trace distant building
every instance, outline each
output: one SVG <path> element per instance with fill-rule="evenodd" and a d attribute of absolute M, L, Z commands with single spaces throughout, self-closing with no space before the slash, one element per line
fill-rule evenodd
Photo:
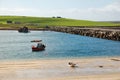
<path fill-rule="evenodd" d="M 7 24 L 12 24 L 12 21 L 7 21 Z"/>
<path fill-rule="evenodd" d="M 58 17 L 53 16 L 52 18 L 63 18 L 60 16 L 56 16 Z"/>
<path fill-rule="evenodd" d="M 55 16 L 51 17 L 54 18 L 55 18 Z"/>
<path fill-rule="evenodd" d="M 14 22 L 14 24 L 21 24 L 21 22 Z"/>
<path fill-rule="evenodd" d="M 63 18 L 61 16 L 57 16 L 57 18 Z"/>

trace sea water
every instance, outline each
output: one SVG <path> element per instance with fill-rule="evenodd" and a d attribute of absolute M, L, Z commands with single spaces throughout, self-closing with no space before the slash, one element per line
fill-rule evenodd
<path fill-rule="evenodd" d="M 17 60 L 24 59 L 44 59 L 61 58 L 74 58 L 91 57 L 105 57 L 120 56 L 120 43 L 119 41 L 115 41 L 102 39 L 90 37 L 83 36 L 71 34 L 58 32 L 50 31 L 32 31 L 29 33 L 19 33 L 18 31 L 14 31 L 10 30 L 9 31 L 5 30 L 0 30 L 0 60 L 14 60 L 19 59 Z M 34 44 L 36 47 L 37 43 L 31 42 L 33 40 L 42 40 L 42 43 L 46 45 L 45 51 L 33 52 L 31 48 Z"/>

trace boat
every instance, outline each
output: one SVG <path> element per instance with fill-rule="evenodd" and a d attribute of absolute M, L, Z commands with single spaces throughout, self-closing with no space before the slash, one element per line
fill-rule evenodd
<path fill-rule="evenodd" d="M 31 32 L 27 29 L 29 28 L 25 26 L 23 27 L 18 29 L 18 32 L 22 33 L 26 33 Z"/>
<path fill-rule="evenodd" d="M 38 48 L 34 46 L 32 47 L 32 51 L 43 51 L 45 48 L 44 47 Z"/>
<path fill-rule="evenodd" d="M 43 40 L 33 40 L 30 42 L 41 42 Z"/>
<path fill-rule="evenodd" d="M 43 44 L 41 44 L 37 46 L 32 46 L 32 51 L 41 51 L 45 50 L 45 47 L 47 47 Z"/>

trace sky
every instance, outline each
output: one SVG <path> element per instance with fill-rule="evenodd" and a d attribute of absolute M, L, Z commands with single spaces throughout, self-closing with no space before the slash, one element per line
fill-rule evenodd
<path fill-rule="evenodd" d="M 66 18 L 76 19 L 83 20 L 102 21 L 120 21 L 120 0 L 0 0 L 0 15 L 9 15 L 24 16 L 28 16 L 43 17 L 47 17 L 60 16 Z"/>

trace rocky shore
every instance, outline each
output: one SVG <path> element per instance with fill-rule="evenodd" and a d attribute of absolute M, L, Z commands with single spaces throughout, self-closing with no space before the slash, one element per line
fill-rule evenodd
<path fill-rule="evenodd" d="M 99 38 L 111 40 L 120 41 L 120 29 L 118 28 L 87 28 L 73 27 L 49 27 L 50 30 L 55 31 L 68 33 L 82 35 L 83 36 L 87 36 Z"/>

